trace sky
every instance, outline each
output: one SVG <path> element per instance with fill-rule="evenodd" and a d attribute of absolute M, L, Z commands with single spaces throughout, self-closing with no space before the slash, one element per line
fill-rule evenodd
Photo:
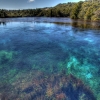
<path fill-rule="evenodd" d="M 9 9 L 7 10 L 12 9 L 32 9 L 39 8 L 48 7 L 52 7 L 60 3 L 74 2 L 77 2 L 81 0 L 0 0 L 0 9 Z"/>

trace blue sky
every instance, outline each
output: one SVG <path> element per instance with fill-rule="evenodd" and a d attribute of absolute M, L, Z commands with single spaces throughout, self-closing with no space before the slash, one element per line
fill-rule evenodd
<path fill-rule="evenodd" d="M 78 2 L 80 0 L 0 0 L 0 9 L 26 9 L 30 8 L 28 9 L 33 8 L 31 9 L 36 8 L 50 7 L 52 7 L 60 3 L 74 2 Z"/>

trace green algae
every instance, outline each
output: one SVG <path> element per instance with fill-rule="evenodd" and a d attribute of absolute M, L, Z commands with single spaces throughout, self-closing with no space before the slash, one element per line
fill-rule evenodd
<path fill-rule="evenodd" d="M 0 75 L 3 77 L 0 77 L 1 83 L 5 83 L 3 84 L 7 83 L 11 83 L 14 78 L 14 76 L 17 72 L 18 71 L 14 68 L 12 68 L 13 63 L 14 59 L 14 58 L 17 54 L 17 53 L 13 51 L 9 51 L 3 50 L 1 51 L 0 52 Z"/>
<path fill-rule="evenodd" d="M 12 52 L 10 52 L 3 50 L 1 51 L 0 52 L 0 73 L 6 73 L 8 69 L 9 71 L 11 67 L 11 65 L 9 64 L 11 64 L 13 60 L 13 56 L 14 52 L 10 51 Z"/>
<path fill-rule="evenodd" d="M 98 76 L 96 79 L 95 77 L 97 76 L 95 76 L 98 70 L 94 68 L 96 67 L 90 64 L 85 60 L 83 64 L 81 64 L 77 58 L 73 56 L 69 58 L 70 59 L 66 61 L 66 65 L 67 71 L 66 72 L 67 74 L 71 74 L 82 80 L 83 80 L 83 81 L 86 85 L 90 86 L 90 87 L 93 91 L 96 96 L 97 92 L 98 91 L 96 91 L 100 82 L 96 81 L 98 80 Z"/>
<path fill-rule="evenodd" d="M 8 79 L 9 84 L 10 83 L 15 82 L 13 81 L 17 78 L 15 77 L 18 72 L 16 69 L 12 69 L 7 73 Z"/>
<path fill-rule="evenodd" d="M 5 64 L 3 63 L 10 62 L 12 60 L 13 56 L 13 52 L 1 51 L 0 52 L 0 64 Z"/>
<path fill-rule="evenodd" d="M 95 69 L 95 66 L 89 63 L 86 57 L 86 59 L 81 59 L 83 63 L 80 62 L 80 59 L 74 56 L 71 56 L 71 55 L 64 61 L 59 61 L 56 66 L 56 69 L 57 73 L 62 73 L 63 71 L 66 75 L 70 75 L 71 74 L 80 79 L 84 82 L 84 84 L 88 85 L 93 91 L 96 96 L 97 92 L 98 91 L 96 91 L 100 82 L 96 81 L 98 80 L 98 77 L 96 78 L 95 79 L 96 75 L 97 71 L 98 73 L 98 69 Z M 41 67 L 36 65 L 34 65 L 32 66 L 33 70 L 35 70 L 33 69 L 39 70 L 46 73 L 56 73 L 55 70 L 55 66 L 54 68 L 52 64 L 50 65 L 49 65 L 48 69 L 46 68 L 41 65 Z"/>

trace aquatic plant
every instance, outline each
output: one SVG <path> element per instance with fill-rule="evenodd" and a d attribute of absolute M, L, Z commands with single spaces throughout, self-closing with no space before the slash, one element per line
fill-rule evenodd
<path fill-rule="evenodd" d="M 89 62 L 88 64 L 88 61 L 84 59 L 83 63 L 81 64 L 77 58 L 73 56 L 72 56 L 68 59 L 70 60 L 66 60 L 66 66 L 67 70 L 66 71 L 67 75 L 71 74 L 84 81 L 85 83 L 86 84 L 90 86 L 90 89 L 91 87 L 93 91 L 96 96 L 98 92 L 96 91 L 99 85 L 99 82 L 96 80 L 99 80 L 98 77 L 96 79 L 95 76 L 98 71 L 98 68 L 95 69 L 95 66 L 90 64 Z"/>
<path fill-rule="evenodd" d="M 14 57 L 18 54 L 16 52 L 3 50 L 1 51 L 0 52 L 0 75 L 3 77 L 0 77 L 1 82 L 0 80 L 0 82 L 4 84 L 8 83 L 8 84 L 12 82 L 14 80 L 14 76 L 17 72 L 17 70 L 11 67 L 13 67 L 13 63 Z M 5 73 L 6 73 L 6 74 L 5 75 Z"/>
<path fill-rule="evenodd" d="M 0 52 L 0 64 L 5 64 L 3 63 L 10 62 L 12 60 L 13 56 L 13 53 L 15 52 L 9 51 L 11 52 L 3 50 L 1 51 Z"/>
<path fill-rule="evenodd" d="M 64 100 L 68 99 L 73 100 L 96 100 L 90 88 L 83 83 L 82 80 L 79 79 L 72 75 L 68 75 L 68 76 L 65 74 L 61 75 L 63 74 L 50 74 L 48 75 L 40 71 L 34 71 L 34 70 L 30 72 L 25 74 L 25 73 L 20 76 L 19 76 L 18 80 L 17 80 L 12 84 L 14 88 L 12 89 L 14 90 L 9 90 L 9 92 L 11 91 L 15 91 L 17 92 L 13 92 L 11 95 L 7 95 L 7 91 L 6 93 L 7 97 L 11 100 L 15 99 L 18 100 L 16 99 L 24 100 L 22 99 L 29 100 L 33 100 L 31 99 L 40 100 L 41 98 L 45 100 L 49 99 L 56 100 Z M 11 98 L 14 97 L 13 99 Z"/>

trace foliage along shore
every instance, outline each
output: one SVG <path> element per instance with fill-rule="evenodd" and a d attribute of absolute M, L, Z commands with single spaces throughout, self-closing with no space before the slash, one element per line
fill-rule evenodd
<path fill-rule="evenodd" d="M 43 8 L 31 9 L 15 10 L 7 10 L 1 9 L 0 12 L 0 18 L 4 18 L 19 17 L 69 17 L 73 19 L 91 20 L 92 21 L 100 21 L 100 0 L 87 0 L 83 2 L 82 1 L 75 3 L 68 2 L 68 3 L 59 4 L 54 7 L 47 7 Z"/>

